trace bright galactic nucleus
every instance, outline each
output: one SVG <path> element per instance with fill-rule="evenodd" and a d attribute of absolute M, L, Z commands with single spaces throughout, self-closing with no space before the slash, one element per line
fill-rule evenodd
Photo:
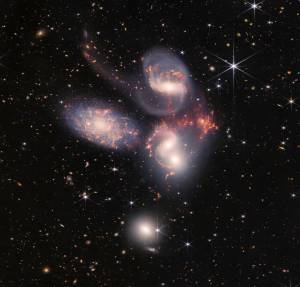
<path fill-rule="evenodd" d="M 164 49 L 153 49 L 146 54 L 143 58 L 143 71 L 146 82 L 146 87 L 142 92 L 138 93 L 138 97 L 139 101 L 142 105 L 150 114 L 163 115 L 173 114 L 182 108 L 187 99 L 188 94 L 191 90 L 189 79 L 188 70 L 178 57 L 177 57 L 169 51 Z"/>
<path fill-rule="evenodd" d="M 207 115 L 196 110 L 177 118 L 173 118 L 166 119 L 157 124 L 152 133 L 148 138 L 146 144 L 146 148 L 151 159 L 154 165 L 159 166 L 166 178 L 167 177 L 182 174 L 191 166 L 193 159 L 197 156 L 201 143 L 209 132 L 218 129 L 212 119 L 212 115 Z"/>
<path fill-rule="evenodd" d="M 128 236 L 130 241 L 148 251 L 153 252 L 157 252 L 157 247 L 160 240 L 161 235 L 161 231 L 155 219 L 148 215 L 138 215 L 131 219 L 128 224 Z"/>
<path fill-rule="evenodd" d="M 86 33 L 82 49 L 84 57 L 97 73 L 109 81 L 112 85 L 128 95 L 142 108 L 144 112 L 159 117 L 149 135 L 141 135 L 147 155 L 150 159 L 151 170 L 166 177 L 177 175 L 185 177 L 187 170 L 194 165 L 195 160 L 203 149 L 206 142 L 206 135 L 217 128 L 213 118 L 213 113 L 206 111 L 204 99 L 199 100 L 199 95 L 195 101 L 196 90 L 194 91 L 190 73 L 187 67 L 176 54 L 169 49 L 159 48 L 152 48 L 141 57 L 142 67 L 132 74 L 126 73 L 120 73 L 119 69 L 110 67 L 108 60 L 101 60 L 101 53 L 95 44 Z M 138 132 L 132 121 L 107 108 L 101 109 L 90 107 L 75 113 L 76 117 L 71 117 L 71 122 L 75 129 L 86 138 L 101 145 L 113 148 L 128 146 L 137 139 Z M 88 126 L 84 119 L 88 118 Z M 84 114 L 78 118 L 78 114 Z M 93 117 L 96 121 L 90 121 Z"/>

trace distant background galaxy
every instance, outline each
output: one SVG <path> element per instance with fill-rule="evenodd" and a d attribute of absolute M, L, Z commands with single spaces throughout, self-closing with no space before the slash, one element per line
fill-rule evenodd
<path fill-rule="evenodd" d="M 278 1 L 174 1 L 14 1 L 2 2 L 0 61 L 1 131 L 0 135 L 1 193 L 0 286 L 100 286 L 153 287 L 166 286 L 183 287 L 206 286 L 285 286 L 294 287 L 300 284 L 300 258 L 299 151 L 300 1 Z"/>

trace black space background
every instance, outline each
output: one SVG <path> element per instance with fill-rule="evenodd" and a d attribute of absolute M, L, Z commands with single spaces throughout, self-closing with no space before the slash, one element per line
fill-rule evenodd
<path fill-rule="evenodd" d="M 299 134 L 300 2 L 295 0 L 286 1 L 266 0 L 254 19 L 252 10 L 237 16 L 248 7 L 244 1 L 199 0 L 189 1 L 49 1 L 5 1 L 1 0 L 0 87 L 0 187 L 1 193 L 0 286 L 150 286 L 190 286 L 286 286 L 300 284 L 299 165 Z M 145 51 L 156 46 L 170 47 L 188 65 L 194 82 L 205 98 L 209 109 L 213 110 L 219 129 L 210 139 L 209 156 L 193 171 L 195 175 L 187 182 L 179 184 L 170 191 L 156 181 L 139 151 L 128 153 L 105 150 L 74 137 L 62 122 L 60 101 L 83 94 L 115 102 L 134 117 L 143 129 L 151 127 L 158 119 L 146 115 L 127 97 L 107 81 L 97 77 L 83 58 L 80 49 L 83 30 L 87 30 L 101 46 L 109 64 L 128 74 L 139 69 L 140 59 Z M 166 227 L 159 254 L 148 253 L 133 247 L 126 237 L 126 223 L 129 217 L 144 211 L 157 213 Z M 230 61 L 233 41 L 237 60 L 261 51 L 243 64 L 241 68 L 257 79 L 250 78 L 237 70 L 234 100 L 232 92 L 231 71 L 221 76 L 222 89 L 216 89 L 216 80 L 208 80 L 226 68 L 224 63 L 206 51 L 211 52 Z M 86 203 L 79 199 L 83 191 L 95 192 Z M 44 38 L 35 37 L 39 28 L 47 31 Z M 211 64 L 217 68 L 215 73 L 208 71 Z M 50 268 L 48 275 L 42 272 L 46 266 Z M 163 197 L 155 202 L 157 191 Z M 295 104 L 289 105 L 289 98 L 295 99 Z M 133 208 L 128 204 L 131 199 L 135 202 Z M 192 243 L 190 248 L 184 246 L 187 241 Z M 117 172 L 111 171 L 114 166 L 118 168 Z"/>

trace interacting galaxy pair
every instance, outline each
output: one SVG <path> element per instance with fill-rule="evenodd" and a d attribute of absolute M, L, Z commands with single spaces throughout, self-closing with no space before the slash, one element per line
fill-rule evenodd
<path fill-rule="evenodd" d="M 98 61 L 102 58 L 96 46 L 91 40 L 87 40 L 82 46 L 84 57 L 97 73 L 112 83 L 115 87 L 119 87 L 121 91 L 133 95 L 134 101 L 147 113 L 157 116 L 159 119 L 154 126 L 151 135 L 143 135 L 139 127 L 134 120 L 114 107 L 102 101 L 96 100 L 81 100 L 71 102 L 65 106 L 65 115 L 67 123 L 76 134 L 89 141 L 103 147 L 117 150 L 134 148 L 141 143 L 151 160 L 151 164 L 159 167 L 165 177 L 181 174 L 190 166 L 190 162 L 194 159 L 198 152 L 200 143 L 211 130 L 216 129 L 211 113 L 205 113 L 202 106 L 195 104 L 193 87 L 188 69 L 173 53 L 165 49 L 151 49 L 142 59 L 142 73 L 129 77 L 121 74 L 107 65 L 105 65 L 105 61 Z"/>

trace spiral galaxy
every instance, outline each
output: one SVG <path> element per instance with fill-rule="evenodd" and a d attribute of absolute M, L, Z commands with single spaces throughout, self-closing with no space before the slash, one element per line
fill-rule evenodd
<path fill-rule="evenodd" d="M 78 103 L 72 104 L 66 106 L 64 111 L 67 124 L 77 135 L 86 140 L 100 146 L 116 150 L 120 149 L 133 147 L 138 141 L 139 135 L 139 131 L 131 119 L 104 105 L 99 103 L 87 103 L 82 102 Z"/>

